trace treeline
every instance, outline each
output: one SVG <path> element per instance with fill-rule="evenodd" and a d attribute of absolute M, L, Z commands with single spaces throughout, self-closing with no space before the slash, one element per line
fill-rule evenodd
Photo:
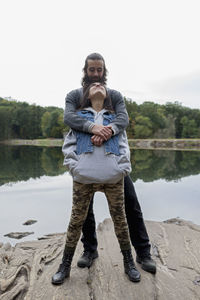
<path fill-rule="evenodd" d="M 129 125 L 127 131 L 129 138 L 143 139 L 144 138 L 200 138 L 200 109 L 193 109 L 183 106 L 177 102 L 173 103 L 169 102 L 164 105 L 157 104 L 152 102 L 144 102 L 143 104 L 139 105 L 131 100 L 125 99 L 126 105 L 129 116 Z"/>
<path fill-rule="evenodd" d="M 14 138 L 27 139 L 50 138 L 63 138 L 63 132 L 69 129 L 63 124 L 63 109 L 56 107 L 42 107 L 34 104 L 30 105 L 25 102 L 20 102 L 12 100 L 6 100 L 0 97 L 0 140 L 10 139 Z"/>
<path fill-rule="evenodd" d="M 129 125 L 127 129 L 128 138 L 144 139 L 145 138 L 200 138 L 200 109 L 193 109 L 182 106 L 179 102 L 171 103 L 167 103 L 164 105 L 157 104 L 153 102 L 145 102 L 139 105 L 135 102 L 129 99 L 125 99 L 126 106 L 129 116 Z M 15 138 L 25 139 L 52 138 L 63 138 L 63 133 L 69 129 L 63 122 L 63 109 L 56 107 L 43 107 L 35 105 L 30 105 L 25 102 L 21 102 L 6 100 L 0 97 L 0 140 Z"/>

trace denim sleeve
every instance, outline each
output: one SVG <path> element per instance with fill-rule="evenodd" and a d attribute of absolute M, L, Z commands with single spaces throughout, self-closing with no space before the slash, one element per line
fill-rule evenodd
<path fill-rule="evenodd" d="M 110 125 L 111 125 L 114 132 L 114 134 L 116 134 L 120 133 L 124 130 L 125 130 L 128 125 L 129 121 L 128 114 L 125 105 L 124 99 L 120 92 L 119 92 L 115 90 L 110 90 L 109 92 L 110 98 L 111 96 L 112 103 L 116 116 L 116 117 Z"/>
<path fill-rule="evenodd" d="M 66 98 L 65 99 L 65 104 L 64 119 L 64 123 L 70 127 L 71 128 L 79 131 L 90 132 L 91 132 L 91 128 L 93 127 L 94 123 L 83 118 L 77 115 L 76 110 L 78 109 L 80 102 L 80 93 L 79 89 L 75 90 L 74 90 L 67 94 Z"/>

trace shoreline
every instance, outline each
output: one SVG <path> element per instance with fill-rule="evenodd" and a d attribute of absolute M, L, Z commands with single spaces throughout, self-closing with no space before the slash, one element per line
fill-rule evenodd
<path fill-rule="evenodd" d="M 5 145 L 22 146 L 26 145 L 29 146 L 36 146 L 57 147 L 61 147 L 63 143 L 63 139 L 55 139 L 51 138 L 53 139 L 35 139 L 31 140 L 25 139 L 12 139 L 8 140 L 0 141 L 0 145 Z"/>
<path fill-rule="evenodd" d="M 61 260 L 65 241 L 65 234 L 60 233 L 47 235 L 35 241 L 19 242 L 13 248 L 7 244 L 0 244 L 0 266 L 1 270 L 0 275 L 0 294 L 3 299 L 39 299 L 43 300 L 54 299 L 64 299 L 89 300 L 94 299 L 99 300 L 103 299 L 116 300 L 124 299 L 125 300 L 135 299 L 146 300 L 146 299 L 175 300 L 189 299 L 198 300 L 200 293 L 200 267 L 199 260 L 200 242 L 199 238 L 200 226 L 181 219 L 174 218 L 163 222 L 149 221 L 145 221 L 151 242 L 152 258 L 156 261 L 157 267 L 157 273 L 153 275 L 142 270 L 140 264 L 136 263 L 137 268 L 141 274 L 141 282 L 136 284 L 129 281 L 124 273 L 123 260 L 115 234 L 111 219 L 106 219 L 97 227 L 98 247 L 99 256 L 90 268 L 81 269 L 77 267 L 77 261 L 83 250 L 82 245 L 79 240 L 72 264 L 71 274 L 61 286 L 53 286 L 51 283 L 51 276 L 56 272 Z M 135 253 L 133 248 L 133 255 L 135 260 Z"/>
<path fill-rule="evenodd" d="M 130 139 L 128 140 L 130 148 L 131 149 L 139 149 L 160 150 L 175 150 L 196 151 L 200 151 L 200 139 Z M 62 147 L 63 143 L 63 139 L 57 139 L 51 138 L 49 139 L 36 139 L 32 140 L 22 139 L 12 139 L 8 140 L 0 141 L 0 145 L 5 145 L 20 146 L 27 145 L 25 146 L 58 147 Z"/>
<path fill-rule="evenodd" d="M 36 237 L 28 240 L 23 240 L 23 238 L 25 238 L 30 235 L 35 234 L 35 232 L 26 230 L 27 231 L 20 231 L 16 232 L 14 231 L 9 233 L 3 234 L 4 237 L 8 237 L 8 241 L 1 241 L 0 239 L 0 250 L 3 246 L 4 245 L 8 245 L 5 247 L 17 247 L 18 244 L 24 243 L 28 243 L 37 242 L 41 240 L 47 239 L 48 237 L 52 237 L 61 236 L 65 235 L 65 232 L 52 232 L 42 235 Z M 160 224 L 158 223 L 165 224 L 170 224 L 181 225 L 185 224 L 191 228 L 199 231 L 200 233 L 200 224 L 195 223 L 190 220 L 182 219 L 178 217 L 174 218 L 172 218 L 161 221 L 151 220 L 144 220 L 146 224 L 147 223 L 151 223 Z M 111 218 L 105 218 L 104 221 L 100 222 L 97 227 L 96 230 L 98 231 L 104 223 L 108 221 L 109 219 L 112 224 L 112 222 Z M 39 221 L 35 220 L 34 219 L 34 223 L 27 224 L 27 230 L 29 226 L 31 229 L 31 225 Z M 33 220 L 31 220 L 26 221 L 29 222 Z M 12 241 L 16 241 L 14 242 L 12 244 Z"/>

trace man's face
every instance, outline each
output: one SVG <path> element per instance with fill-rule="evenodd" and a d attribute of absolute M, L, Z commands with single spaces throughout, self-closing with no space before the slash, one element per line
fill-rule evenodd
<path fill-rule="evenodd" d="M 104 62 L 101 60 L 90 60 L 90 58 L 87 62 L 88 64 L 87 71 L 87 75 L 91 83 L 96 82 L 100 82 L 103 76 L 104 72 Z"/>

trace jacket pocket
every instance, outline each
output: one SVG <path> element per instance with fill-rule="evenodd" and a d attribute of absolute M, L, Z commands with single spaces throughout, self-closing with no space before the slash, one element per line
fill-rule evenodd
<path fill-rule="evenodd" d="M 74 180 L 79 182 L 86 183 L 115 183 L 119 181 L 123 176 L 123 172 L 122 171 L 119 167 L 115 159 L 113 154 L 105 155 L 102 157 L 98 157 L 92 158 L 93 154 L 82 154 L 76 166 L 73 171 Z"/>
<path fill-rule="evenodd" d="M 85 156 L 84 152 L 83 154 L 79 155 L 77 155 L 77 160 L 75 164 L 74 164 L 72 169 L 70 170 L 73 176 L 74 175 L 75 175 L 79 173 L 80 168 L 84 167 L 82 166 L 83 164 L 86 168 L 86 164 L 84 164 Z"/>
<path fill-rule="evenodd" d="M 128 157 L 126 156 L 128 155 L 121 155 L 119 156 L 115 156 L 115 159 L 117 164 L 119 168 L 125 176 L 128 175 L 131 171 L 132 170 L 130 161 Z"/>

